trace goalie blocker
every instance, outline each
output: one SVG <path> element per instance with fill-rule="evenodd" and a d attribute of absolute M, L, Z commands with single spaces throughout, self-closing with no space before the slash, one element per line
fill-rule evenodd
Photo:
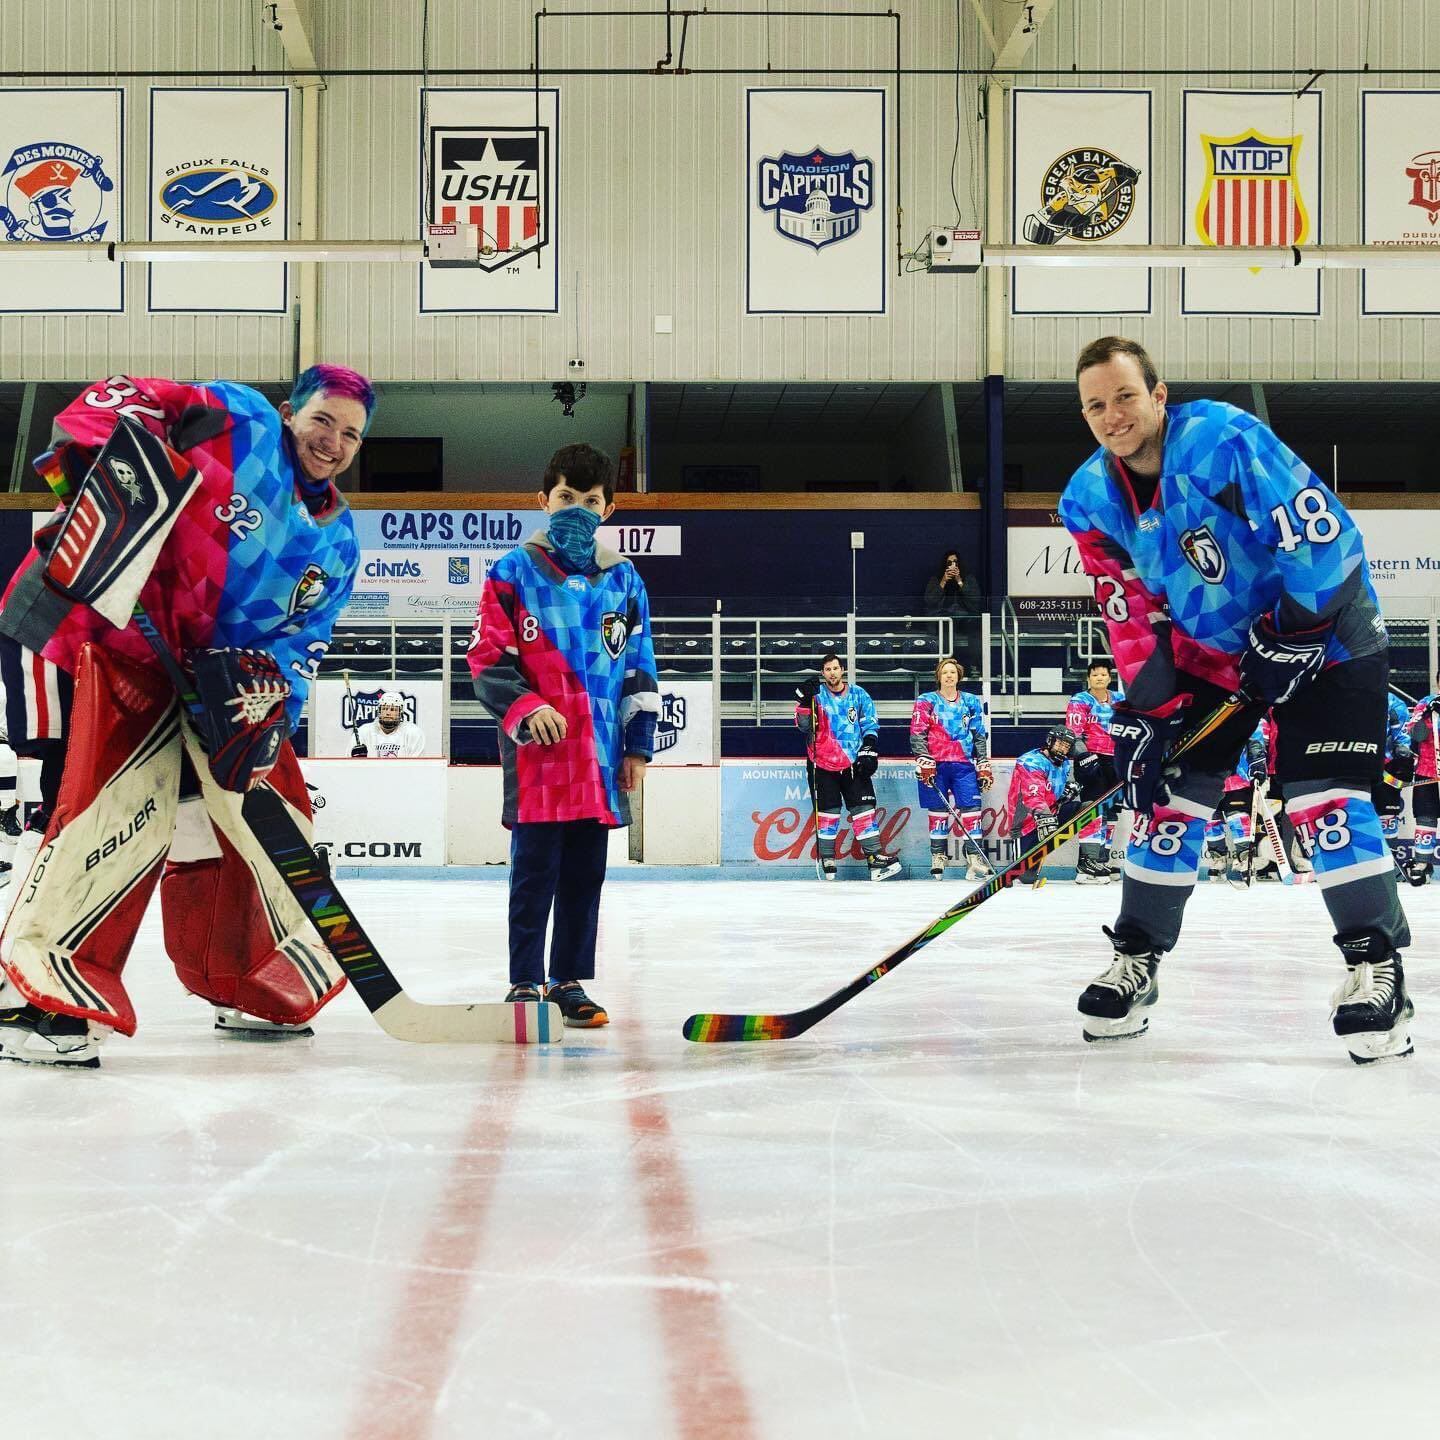
<path fill-rule="evenodd" d="M 157 881 L 160 889 L 165 947 L 185 988 L 216 1006 L 231 1007 L 280 1024 L 304 1024 L 344 986 L 342 973 L 241 816 L 241 799 L 218 786 L 188 726 L 182 727 L 173 689 L 166 678 L 92 644 L 81 648 L 67 763 L 58 800 L 33 863 L 15 888 L 15 899 L 0 939 L 0 965 L 29 1003 L 132 1034 L 137 1022 L 122 976 L 136 933 Z M 308 832 L 309 802 L 299 766 L 287 743 L 267 778 Z"/>

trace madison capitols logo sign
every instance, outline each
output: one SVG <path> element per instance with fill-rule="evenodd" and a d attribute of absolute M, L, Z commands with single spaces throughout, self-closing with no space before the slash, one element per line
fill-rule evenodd
<path fill-rule="evenodd" d="M 1207 173 L 1194 217 L 1197 232 L 1208 244 L 1219 246 L 1299 246 L 1309 237 L 1310 221 L 1299 183 L 1298 158 L 1302 136 L 1268 137 L 1252 129 L 1231 137 L 1200 136 Z"/>
<path fill-rule="evenodd" d="M 853 236 L 860 230 L 862 212 L 872 208 L 874 187 L 874 165 L 870 159 L 857 157 L 853 152 L 830 154 L 817 147 L 805 154 L 785 152 L 776 157 L 762 157 L 757 168 L 759 209 L 774 213 L 777 231 L 788 239 L 820 249 Z"/>

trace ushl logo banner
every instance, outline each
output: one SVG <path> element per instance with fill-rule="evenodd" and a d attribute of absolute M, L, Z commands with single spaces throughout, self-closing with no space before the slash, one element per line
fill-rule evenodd
<path fill-rule="evenodd" d="M 1361 95 L 1361 165 L 1362 243 L 1369 245 L 1399 244 L 1440 246 L 1440 91 L 1364 91 Z M 1362 270 L 1362 312 L 1371 315 L 1440 315 L 1440 268 L 1397 271 Z"/>
<path fill-rule="evenodd" d="M 47 89 L 0 89 L 0 243 L 59 242 L 101 242 L 117 240 L 122 209 L 123 92 L 119 89 L 63 88 Z M 40 259 L 10 260 L 0 270 L 0 313 L 119 312 L 124 310 L 124 266 Z"/>
<path fill-rule="evenodd" d="M 478 264 L 452 261 L 430 262 L 420 267 L 421 312 L 558 312 L 557 198 L 558 194 L 558 90 L 541 90 L 538 116 L 535 90 L 475 90 L 430 90 L 423 93 L 421 224 L 474 224 L 480 230 L 481 251 Z"/>
<path fill-rule="evenodd" d="M 1217 247 L 1293 247 L 1321 242 L 1321 94 L 1186 90 L 1183 103 L 1185 243 Z M 1182 312 L 1188 314 L 1283 314 L 1318 317 L 1320 310 L 1320 271 L 1280 270 L 1239 266 L 1233 270 L 1185 270 L 1182 274 Z"/>

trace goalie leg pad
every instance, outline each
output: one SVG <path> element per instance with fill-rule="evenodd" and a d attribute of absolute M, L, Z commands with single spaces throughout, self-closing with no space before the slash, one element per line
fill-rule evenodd
<path fill-rule="evenodd" d="M 29 1002 L 58 1013 L 86 1018 L 130 1034 L 136 1017 L 120 976 L 160 871 L 173 830 L 180 763 L 179 716 L 171 687 L 156 674 L 91 644 L 81 649 L 76 677 L 73 725 L 60 792 L 32 865 L 15 887 L 15 899 L 0 939 L 0 965 Z"/>
<path fill-rule="evenodd" d="M 304 1024 L 346 984 L 341 971 L 241 816 L 240 797 L 222 789 L 208 772 L 204 755 L 187 729 L 191 765 L 199 771 L 205 809 L 185 804 L 184 845 L 176 845 L 160 887 L 165 946 L 183 986 L 216 1006 L 232 1007 L 277 1024 Z M 287 801 L 308 833 L 309 797 L 296 759 L 287 743 L 267 782 Z"/>

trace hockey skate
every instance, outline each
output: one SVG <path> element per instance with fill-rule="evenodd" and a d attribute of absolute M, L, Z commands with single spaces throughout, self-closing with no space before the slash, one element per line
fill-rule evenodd
<path fill-rule="evenodd" d="M 1109 883 L 1114 877 L 1113 873 L 1099 856 L 1082 849 L 1078 861 L 1075 879 L 1077 884 L 1088 885 Z"/>
<path fill-rule="evenodd" d="M 1409 1026 L 1415 1010 L 1406 990 L 1401 957 L 1377 931 L 1364 931 L 1336 938 L 1347 963 L 1347 977 L 1332 997 L 1332 1025 L 1356 1064 L 1368 1064 L 1381 1059 L 1405 1057 L 1414 1052 Z"/>
<path fill-rule="evenodd" d="M 871 881 L 882 881 L 900 873 L 901 867 L 898 857 L 880 850 L 866 855 Z"/>
<path fill-rule="evenodd" d="M 307 1024 L 288 1024 L 266 1020 L 246 1013 L 234 1007 L 215 1006 L 215 1031 L 236 1038 L 250 1040 L 267 1040 L 314 1037 L 314 1030 Z"/>
<path fill-rule="evenodd" d="M 101 1035 L 93 1032 L 88 1022 L 80 1018 L 47 1012 L 30 1003 L 0 1007 L 0 1058 L 31 1064 L 44 1064 L 74 1068 L 98 1068 L 100 1063 L 98 1052 Z M 17 995 L 11 986 L 0 987 L 8 997 Z"/>
<path fill-rule="evenodd" d="M 1217 847 L 1207 846 L 1205 853 L 1205 859 L 1209 879 L 1213 881 L 1226 879 L 1229 863 L 1228 853 L 1224 847 Z"/>
<path fill-rule="evenodd" d="M 938 881 L 943 880 L 946 867 L 946 855 L 942 852 L 931 852 L 929 871 L 931 878 Z"/>
<path fill-rule="evenodd" d="M 832 858 L 822 858 L 820 862 L 821 874 L 824 881 L 835 881 L 837 877 L 837 870 L 836 861 Z"/>
<path fill-rule="evenodd" d="M 1238 888 L 1248 888 L 1252 880 L 1253 850 L 1251 842 L 1241 842 L 1235 846 L 1230 855 L 1228 877 L 1230 883 Z"/>
<path fill-rule="evenodd" d="M 988 859 L 978 854 L 969 854 L 967 858 L 966 879 L 970 881 L 978 881 L 987 880 L 993 877 L 995 872 Z"/>
<path fill-rule="evenodd" d="M 1142 940 L 1122 940 L 1107 928 L 1104 933 L 1114 942 L 1115 954 L 1111 966 L 1082 992 L 1077 1008 L 1084 1017 L 1083 1034 L 1086 1042 L 1127 1038 L 1144 1033 L 1149 1025 L 1148 1008 L 1159 1000 L 1156 974 L 1159 958 Z"/>
<path fill-rule="evenodd" d="M 1421 887 L 1428 883 L 1431 871 L 1431 862 L 1427 859 L 1416 858 L 1407 863 L 1404 868 L 1405 877 L 1412 886 Z"/>

